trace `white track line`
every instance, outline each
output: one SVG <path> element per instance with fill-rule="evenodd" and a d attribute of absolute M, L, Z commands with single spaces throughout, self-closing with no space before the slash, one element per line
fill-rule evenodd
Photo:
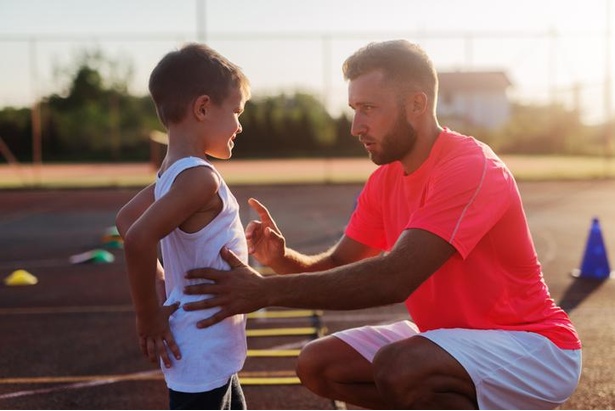
<path fill-rule="evenodd" d="M 161 373 L 158 369 L 157 370 L 149 371 L 124 375 L 108 376 L 100 376 L 100 379 L 96 379 L 54 387 L 31 390 L 24 390 L 0 395 L 0 400 L 4 399 L 8 399 L 41 394 L 47 394 L 55 392 L 81 388 L 111 384 L 128 380 L 136 380 L 157 379 L 161 378 Z M 37 378 L 32 378 L 32 383 L 36 383 Z M 28 383 L 27 379 L 23 379 L 23 383 Z M 62 376 L 57 379 L 61 380 Z M 11 379 L 6 379 L 10 382 Z"/>

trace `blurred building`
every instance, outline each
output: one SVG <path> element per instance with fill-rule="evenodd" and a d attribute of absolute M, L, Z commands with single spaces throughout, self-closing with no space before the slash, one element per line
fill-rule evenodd
<path fill-rule="evenodd" d="M 456 72 L 442 72 L 438 73 L 439 81 L 439 89 L 437 114 L 445 124 L 451 127 L 479 127 L 489 129 L 496 129 L 508 121 L 511 111 L 510 102 L 507 95 L 507 90 L 512 84 L 504 71 L 458 71 Z"/>

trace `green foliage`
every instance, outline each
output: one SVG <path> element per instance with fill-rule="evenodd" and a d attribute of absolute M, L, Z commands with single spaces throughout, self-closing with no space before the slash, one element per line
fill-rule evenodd
<path fill-rule="evenodd" d="M 40 103 L 44 161 L 150 161 L 152 147 L 149 137 L 152 130 L 164 130 L 157 118 L 154 106 L 149 96 L 132 96 L 126 90 L 133 69 L 124 61 L 112 61 L 96 51 L 82 53 L 72 68 L 58 70 L 58 77 L 64 77 L 62 92 L 44 97 Z M 334 119 L 316 97 L 304 92 L 256 97 L 247 102 L 244 113 L 240 119 L 243 131 L 238 137 L 233 157 L 240 158 L 365 156 L 364 148 L 350 134 L 351 120 L 344 114 Z M 511 120 L 498 131 L 461 126 L 458 131 L 475 136 L 491 145 L 499 154 L 602 154 L 608 149 L 603 128 L 587 126 L 581 122 L 578 113 L 567 110 L 560 106 L 540 106 L 514 105 Z M 0 111 L 0 136 L 21 162 L 31 159 L 32 145 L 31 110 L 27 108 L 7 108 Z M 447 119 L 441 117 L 440 123 L 447 126 Z M 163 147 L 157 147 L 156 152 L 164 152 Z"/>
<path fill-rule="evenodd" d="M 47 160 L 82 161 L 118 161 L 147 159 L 149 151 L 148 132 L 158 124 L 154 108 L 149 98 L 135 97 L 128 94 L 126 86 L 131 69 L 119 70 L 119 64 L 107 60 L 99 53 L 86 53 L 81 56 L 77 68 L 72 75 L 64 93 L 51 95 L 42 101 L 45 111 L 43 122 L 44 156 Z M 109 80 L 103 77 L 102 72 L 108 73 Z"/>
<path fill-rule="evenodd" d="M 151 154 L 151 143 L 148 137 L 152 130 L 164 130 L 157 118 L 154 106 L 149 97 L 134 97 L 127 92 L 128 77 L 131 70 L 120 70 L 118 64 L 106 59 L 100 52 L 84 52 L 78 59 L 74 69 L 58 70 L 58 76 L 66 79 L 62 92 L 45 97 L 41 102 L 43 151 L 43 161 L 149 161 Z M 246 109 L 241 119 L 243 133 L 239 135 L 234 153 L 235 157 L 251 158 L 262 157 L 364 155 L 364 151 L 354 138 L 348 138 L 351 123 L 344 117 L 335 120 L 314 96 L 306 93 L 298 92 L 293 94 L 256 98 L 246 104 Z M 30 109 L 21 109 L 18 117 L 14 110 L 6 109 L 0 113 L 0 133 L 23 161 L 29 160 L 32 145 L 31 140 Z"/>
<path fill-rule="evenodd" d="M 244 131 L 240 134 L 234 153 L 234 157 L 273 157 L 296 156 L 320 156 L 329 147 L 335 145 L 337 138 L 335 122 L 320 102 L 313 96 L 299 92 L 289 96 L 284 94 L 278 96 L 257 98 L 247 102 L 244 113 L 240 119 Z"/>
<path fill-rule="evenodd" d="M 482 132 L 490 145 L 500 153 L 519 154 L 550 154 L 573 155 L 593 155 L 602 153 L 602 148 L 596 137 L 596 128 L 583 124 L 578 113 L 567 109 L 559 105 L 513 105 L 512 116 L 508 123 L 499 130 L 489 132 L 484 130 Z"/>
<path fill-rule="evenodd" d="M 31 110 L 26 108 L 14 108 L 10 107 L 0 111 L 0 137 L 11 150 L 13 155 L 19 158 L 30 158 L 32 149 L 32 142 L 30 137 L 32 132 L 31 125 Z M 6 160 L 0 154 L 0 162 Z"/>

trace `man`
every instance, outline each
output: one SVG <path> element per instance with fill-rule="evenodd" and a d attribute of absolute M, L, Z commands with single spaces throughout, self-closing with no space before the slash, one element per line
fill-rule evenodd
<path fill-rule="evenodd" d="M 368 179 L 344 235 L 334 247 L 319 255 L 307 256 L 290 249 L 267 209 L 253 198 L 249 202 L 261 218 L 245 227 L 249 250 L 259 262 L 284 275 L 261 277 L 224 248 L 221 253 L 233 268 L 232 275 L 208 268 L 187 273 L 190 278 L 208 278 L 216 283 L 187 287 L 187 294 L 211 294 L 211 298 L 184 306 L 189 310 L 220 306 L 219 313 L 198 323 L 207 327 L 232 314 L 250 312 L 265 306 L 280 306 L 339 310 L 365 308 L 405 301 L 412 320 L 376 327 L 364 327 L 343 331 L 307 344 L 299 357 L 297 372 L 304 385 L 319 395 L 369 408 L 539 409 L 555 407 L 564 402 L 576 388 L 580 376 L 581 344 L 569 317 L 551 300 L 533 244 L 517 187 L 512 174 L 490 148 L 476 140 L 439 126 L 436 116 L 437 75 L 429 58 L 419 46 L 401 40 L 371 44 L 359 50 L 344 63 L 344 74 L 349 83 L 349 105 L 354 111 L 352 130 L 379 168 Z"/>

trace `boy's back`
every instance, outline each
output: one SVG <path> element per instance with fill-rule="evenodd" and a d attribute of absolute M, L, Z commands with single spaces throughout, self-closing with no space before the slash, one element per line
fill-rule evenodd
<path fill-rule="evenodd" d="M 182 353 L 182 360 L 174 361 L 171 368 L 163 368 L 168 387 L 176 391 L 189 392 L 207 391 L 222 385 L 235 373 L 242 368 L 246 354 L 245 315 L 234 316 L 213 327 L 202 329 L 197 328 L 196 322 L 204 317 L 202 312 L 186 311 L 180 308 L 169 319 L 171 330 Z M 205 266 L 225 269 L 229 266 L 220 256 L 220 249 L 225 246 L 232 250 L 243 261 L 247 264 L 247 247 L 242 225 L 239 216 L 239 206 L 236 200 L 222 179 L 220 178 L 219 196 L 223 204 L 222 210 L 209 224 L 195 232 L 185 232 L 179 227 L 174 230 L 161 241 L 161 248 L 164 265 L 167 300 L 164 305 L 181 304 L 201 300 L 203 296 L 192 296 L 184 294 L 184 287 L 192 281 L 184 278 L 188 270 Z M 175 162 L 157 178 L 155 189 L 156 200 L 167 194 L 177 176 L 185 170 L 195 167 L 208 167 L 216 172 L 212 164 L 198 157 L 186 157 Z M 209 309 L 205 316 L 212 315 L 218 309 Z"/>

